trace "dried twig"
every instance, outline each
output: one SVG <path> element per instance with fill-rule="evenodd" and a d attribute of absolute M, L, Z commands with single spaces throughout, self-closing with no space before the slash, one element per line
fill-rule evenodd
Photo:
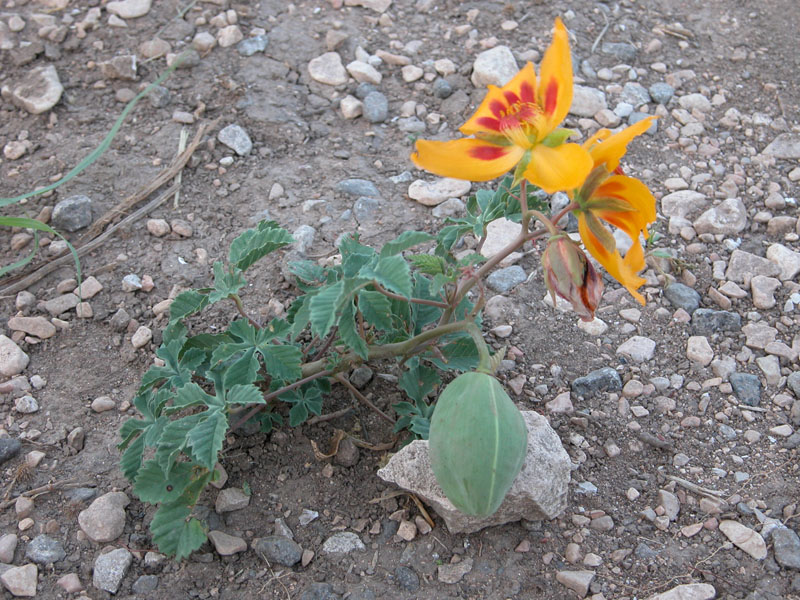
<path fill-rule="evenodd" d="M 682 478 L 672 475 L 665 475 L 666 478 L 675 482 L 685 488 L 696 493 L 718 499 L 724 497 L 726 493 L 701 486 L 700 486 Z"/>
<path fill-rule="evenodd" d="M 590 51 L 590 55 L 594 53 L 597 47 L 610 26 L 610 21 L 604 11 L 600 11 L 603 16 L 605 20 L 605 25 L 593 43 Z"/>
<path fill-rule="evenodd" d="M 62 480 L 44 485 L 22 493 L 19 495 L 33 499 L 40 496 L 60 490 L 72 489 L 82 487 L 93 487 L 93 482 L 78 482 L 74 480 Z M 0 503 L 0 510 L 4 510 L 9 507 L 15 504 L 16 498 Z"/>
<path fill-rule="evenodd" d="M 347 408 L 337 411 L 323 415 L 313 417 L 309 419 L 306 422 L 307 425 L 312 425 L 332 420 L 346 415 L 350 413 L 354 409 L 351 407 L 347 407 Z"/>
<path fill-rule="evenodd" d="M 395 424 L 395 420 L 391 417 L 382 411 L 354 387 L 353 384 L 340 374 L 333 376 L 338 382 L 346 386 L 354 397 L 365 404 L 379 415 L 390 423 Z"/>

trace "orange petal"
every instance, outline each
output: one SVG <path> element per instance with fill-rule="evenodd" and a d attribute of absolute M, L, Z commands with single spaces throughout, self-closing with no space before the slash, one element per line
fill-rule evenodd
<path fill-rule="evenodd" d="M 647 225 L 656 220 L 656 200 L 646 185 L 639 180 L 631 177 L 619 175 L 612 175 L 605 180 L 595 191 L 591 198 L 601 198 L 605 197 L 616 198 L 624 201 L 630 205 L 633 211 L 629 213 L 615 213 L 619 217 L 630 223 L 635 223 L 639 230 L 645 230 Z M 599 217 L 616 225 L 610 218 L 613 218 L 612 211 L 594 210 L 593 212 Z"/>
<path fill-rule="evenodd" d="M 618 251 L 609 252 L 596 236 L 591 232 L 584 213 L 577 213 L 579 233 L 586 249 L 603 267 L 613 278 L 623 285 L 638 302 L 645 304 L 644 297 L 636 290 L 647 281 L 638 276 L 635 269 L 639 264 L 639 258 L 637 246 L 641 251 L 641 247 L 636 240 L 628 253 L 632 257 L 628 260 L 623 260 Z M 643 264 L 643 254 L 640 260 Z"/>
<path fill-rule="evenodd" d="M 501 88 L 493 85 L 488 86 L 489 91 L 477 110 L 459 130 L 465 135 L 471 135 L 481 132 L 501 133 L 500 126 L 501 112 L 507 111 L 510 105 L 518 102 L 535 103 L 536 77 L 532 63 L 528 62 L 508 83 Z"/>
<path fill-rule="evenodd" d="M 539 187 L 549 194 L 559 191 L 571 190 L 580 186 L 592 168 L 592 161 L 590 156 L 579 144 L 567 143 L 552 148 L 539 144 L 531 148 L 531 160 L 523 176 L 531 183 Z"/>
<path fill-rule="evenodd" d="M 545 131 L 539 131 L 539 139 L 543 138 L 564 120 L 571 106 L 573 94 L 573 85 L 572 64 L 567 31 L 560 19 L 556 18 L 552 42 L 546 51 L 540 66 L 540 81 L 537 93 L 538 104 L 542 109 L 546 120 Z"/>
<path fill-rule="evenodd" d="M 503 175 L 515 167 L 524 154 L 524 149 L 514 146 L 498 146 L 481 140 L 469 138 L 443 142 L 439 141 L 420 140 L 416 141 L 416 152 L 411 155 L 411 159 L 417 167 L 437 175 L 475 181 L 487 181 Z"/>
<path fill-rule="evenodd" d="M 634 138 L 643 133 L 649 128 L 656 117 L 652 116 L 646 118 L 607 138 L 600 143 L 594 144 L 589 150 L 595 166 L 604 165 L 609 172 L 613 172 L 618 166 L 620 160 L 626 152 L 628 143 Z"/>
<path fill-rule="evenodd" d="M 645 267 L 644 250 L 638 239 L 636 239 L 633 244 L 624 257 L 623 262 L 630 270 L 633 273 L 638 273 Z"/>

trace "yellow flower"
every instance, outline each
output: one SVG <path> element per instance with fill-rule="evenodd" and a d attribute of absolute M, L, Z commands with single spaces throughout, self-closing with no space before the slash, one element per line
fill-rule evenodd
<path fill-rule="evenodd" d="M 580 235 L 585 247 L 595 259 L 641 303 L 645 303 L 644 298 L 637 290 L 646 281 L 637 275 L 645 267 L 644 252 L 639 239 L 640 233 L 648 237 L 647 226 L 656 220 L 655 198 L 645 184 L 634 178 L 623 175 L 619 166 L 619 161 L 625 153 L 629 142 L 649 128 L 655 117 L 649 117 L 613 135 L 605 129 L 599 131 L 583 145 L 592 158 L 594 168 L 579 191 L 571 193 L 579 207 L 576 211 Z M 632 246 L 623 258 L 617 249 L 613 234 L 603 225 L 602 220 L 624 231 L 632 241 Z"/>
<path fill-rule="evenodd" d="M 529 62 L 514 78 L 501 88 L 490 85 L 488 93 L 477 110 L 460 129 L 461 133 L 472 137 L 449 141 L 418 140 L 411 159 L 418 167 L 441 176 L 478 181 L 492 180 L 516 168 L 519 175 L 548 193 L 575 188 L 586 178 L 592 167 L 592 161 L 587 151 L 578 144 L 562 143 L 572 132 L 557 128 L 566 116 L 572 103 L 573 89 L 572 68 L 567 31 L 560 19 L 556 19 L 553 40 L 542 60 L 538 85 L 533 65 Z"/>

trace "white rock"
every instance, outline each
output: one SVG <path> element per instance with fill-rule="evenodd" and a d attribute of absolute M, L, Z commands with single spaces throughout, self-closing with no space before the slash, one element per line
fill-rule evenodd
<path fill-rule="evenodd" d="M 373 66 L 368 63 L 356 60 L 348 64 L 346 68 L 347 72 L 357 81 L 361 83 L 370 83 L 378 86 L 382 80 L 382 76 Z"/>
<path fill-rule="evenodd" d="M 39 411 L 39 405 L 35 398 L 29 395 L 25 395 L 14 400 L 15 410 L 22 414 L 31 414 Z"/>
<path fill-rule="evenodd" d="M 230 25 L 220 29 L 217 35 L 217 40 L 220 47 L 225 48 L 235 45 L 244 39 L 244 35 L 238 25 Z"/>
<path fill-rule="evenodd" d="M 49 110 L 59 101 L 63 92 L 63 88 L 54 64 L 30 70 L 20 83 L 10 89 L 3 85 L 3 97 L 8 92 L 13 103 L 18 106 L 33 114 L 40 114 Z"/>
<path fill-rule="evenodd" d="M 38 569 L 35 564 L 29 564 L 19 567 L 12 567 L 8 569 L 0 576 L 0 580 L 6 588 L 13 596 L 20 597 L 35 597 L 37 589 Z"/>
<path fill-rule="evenodd" d="M 359 6 L 373 10 L 377 12 L 382 13 L 386 11 L 392 3 L 392 0 L 345 0 L 344 4 L 347 6 Z"/>
<path fill-rule="evenodd" d="M 596 316 L 593 320 L 590 321 L 578 320 L 577 327 L 586 333 L 593 336 L 599 336 L 604 334 L 608 330 L 608 326 L 606 322 Z"/>
<path fill-rule="evenodd" d="M 577 593 L 580 598 L 586 597 L 591 583 L 595 576 L 595 572 L 591 571 L 583 570 L 581 571 L 558 571 L 556 575 L 556 580 L 569 589 Z"/>
<path fill-rule="evenodd" d="M 120 536 L 124 529 L 126 517 L 124 508 L 131 502 L 124 492 L 109 492 L 95 499 L 88 508 L 80 512 L 78 516 L 78 523 L 83 532 L 92 540 L 99 543 L 111 542 Z"/>
<path fill-rule="evenodd" d="M 686 354 L 689 359 L 699 363 L 704 366 L 706 366 L 710 363 L 714 356 L 714 352 L 705 336 L 691 336 L 688 340 Z"/>
<path fill-rule="evenodd" d="M 766 543 L 759 533 L 733 520 L 723 520 L 719 525 L 720 531 L 734 544 L 753 558 L 757 560 L 763 560 L 767 555 Z"/>
<path fill-rule="evenodd" d="M 348 81 L 348 77 L 347 72 L 341 61 L 339 54 L 335 52 L 328 52 L 311 60 L 308 66 L 309 76 L 316 81 L 328 85 L 342 85 Z"/>
<path fill-rule="evenodd" d="M 7 377 L 12 377 L 22 372 L 28 365 L 30 360 L 28 356 L 13 340 L 0 333 L 0 374 Z"/>
<path fill-rule="evenodd" d="M 471 182 L 459 179 L 447 178 L 443 178 L 432 182 L 427 182 L 423 180 L 416 180 L 408 187 L 408 194 L 410 198 L 426 206 L 435 206 L 452 197 L 460 197 L 469 193 L 471 186 Z"/>
<path fill-rule="evenodd" d="M 91 404 L 91 408 L 94 412 L 98 413 L 105 412 L 114 408 L 115 408 L 116 404 L 109 396 L 101 396 L 94 399 Z"/>
<path fill-rule="evenodd" d="M 134 348 L 137 349 L 141 348 L 147 344 L 152 340 L 152 330 L 145 326 L 140 326 L 131 338 L 131 342 Z"/>
<path fill-rule="evenodd" d="M 781 244 L 771 244 L 767 250 L 766 255 L 768 259 L 776 264 L 780 269 L 780 273 L 779 278 L 783 281 L 793 280 L 800 271 L 800 252 L 793 251 Z"/>
<path fill-rule="evenodd" d="M 340 101 L 340 109 L 344 118 L 347 119 L 354 119 L 363 114 L 363 103 L 357 98 L 351 95 L 347 95 Z"/>
<path fill-rule="evenodd" d="M 573 98 L 569 113 L 581 117 L 586 117 L 591 118 L 598 112 L 607 108 L 607 105 L 605 93 L 598 89 L 579 85 L 575 85 L 573 89 Z"/>
<path fill-rule="evenodd" d="M 204 32 L 199 32 L 193 37 L 192 45 L 198 52 L 205 53 L 212 49 L 217 43 L 216 39 L 210 32 L 202 31 Z"/>
<path fill-rule="evenodd" d="M 149 11 L 151 7 L 151 0 L 123 0 L 110 2 L 106 6 L 106 10 L 111 13 L 123 19 L 128 19 L 137 18 L 146 15 Z"/>
<path fill-rule="evenodd" d="M 405 65 L 401 70 L 402 77 L 405 82 L 410 83 L 418 80 L 422 78 L 424 74 L 424 70 L 416 65 Z"/>
<path fill-rule="evenodd" d="M 641 336 L 633 336 L 627 340 L 617 348 L 616 354 L 626 356 L 635 362 L 643 362 L 652 359 L 655 351 L 656 345 L 655 341 L 649 338 Z"/>
<path fill-rule="evenodd" d="M 648 598 L 648 600 L 713 600 L 716 596 L 716 590 L 712 585 L 705 583 L 695 583 L 691 584 L 685 584 L 679 585 L 667 591 L 655 595 Z"/>
<path fill-rule="evenodd" d="M 493 220 L 488 226 L 487 231 L 486 238 L 480 252 L 484 257 L 489 258 L 494 256 L 503 249 L 519 235 L 522 228 L 521 224 L 514 222 L 503 217 Z"/>
<path fill-rule="evenodd" d="M 253 146 L 251 139 L 248 134 L 241 126 L 234 124 L 230 124 L 222 129 L 218 134 L 217 139 L 223 144 L 236 152 L 238 155 L 243 156 L 249 154 Z"/>
<path fill-rule="evenodd" d="M 768 309 L 774 307 L 776 303 L 774 294 L 781 286 L 781 282 L 777 279 L 760 275 L 754 275 L 751 280 L 751 291 L 753 299 L 753 303 L 756 308 L 763 309 Z"/>
<path fill-rule="evenodd" d="M 747 223 L 747 211 L 741 199 L 737 198 L 729 198 L 718 205 L 709 209 L 694 221 L 693 226 L 696 232 L 701 235 L 705 233 L 731 235 L 741 232 L 745 227 Z"/>
<path fill-rule="evenodd" d="M 123 579 L 133 561 L 133 555 L 125 548 L 118 548 L 101 555 L 96 558 L 93 571 L 93 583 L 94 587 L 116 594 Z"/>
<path fill-rule="evenodd" d="M 470 79 L 475 87 L 480 88 L 490 85 L 503 86 L 515 76 L 519 69 L 513 54 L 507 46 L 501 45 L 479 53 L 473 64 L 473 71 Z"/>
<path fill-rule="evenodd" d="M 346 554 L 357 550 L 362 552 L 367 549 L 357 534 L 350 532 L 339 532 L 326 539 L 322 547 L 322 552 L 326 554 Z"/>
<path fill-rule="evenodd" d="M 442 517 L 451 533 L 472 533 L 487 527 L 525 519 L 531 520 L 552 519 L 565 509 L 570 475 L 570 459 L 561 444 L 560 439 L 547 422 L 546 418 L 533 411 L 522 411 L 528 430 L 528 451 L 524 466 L 497 512 L 488 517 L 477 517 L 466 515 L 457 510 L 446 497 L 437 483 L 430 466 L 428 442 L 421 440 L 414 441 L 393 455 L 386 467 L 378 471 L 378 476 L 418 495 Z"/>
<path fill-rule="evenodd" d="M 668 194 L 661 199 L 661 211 L 664 216 L 669 218 L 674 217 L 680 217 L 684 218 L 692 216 L 703 210 L 707 205 L 709 201 L 705 195 L 695 191 L 689 190 L 681 190 Z"/>

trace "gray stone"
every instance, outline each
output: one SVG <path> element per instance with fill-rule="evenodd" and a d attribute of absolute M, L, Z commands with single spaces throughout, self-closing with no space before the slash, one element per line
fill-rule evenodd
<path fill-rule="evenodd" d="M 595 572 L 586 570 L 576 571 L 568 571 L 558 571 L 556 575 L 556 580 L 569 589 L 577 593 L 579 598 L 584 598 L 587 594 L 591 583 L 595 576 Z"/>
<path fill-rule="evenodd" d="M 384 94 L 378 91 L 373 91 L 366 95 L 363 101 L 363 116 L 372 123 L 380 123 L 385 121 L 388 117 L 388 100 Z"/>
<path fill-rule="evenodd" d="M 562 445 L 558 436 L 548 423 L 546 418 L 533 411 L 522 411 L 528 430 L 528 444 L 525 464 L 499 508 L 493 515 L 486 517 L 469 516 L 458 511 L 443 493 L 430 467 L 428 440 L 415 440 L 393 455 L 386 466 L 378 471 L 378 477 L 418 495 L 442 517 L 451 533 L 472 533 L 487 527 L 524 519 L 529 520 L 552 519 L 565 509 L 570 475 L 570 460 Z"/>
<path fill-rule="evenodd" d="M 779 279 L 783 281 L 790 281 L 794 279 L 800 271 L 800 253 L 792 250 L 781 244 L 771 244 L 766 252 L 766 257 L 780 267 Z"/>
<path fill-rule="evenodd" d="M 366 548 L 358 535 L 352 532 L 338 532 L 326 539 L 322 546 L 322 552 L 326 554 L 346 554 L 355 551 L 365 551 Z"/>
<path fill-rule="evenodd" d="M 786 527 L 777 527 L 772 533 L 773 550 L 775 555 L 776 562 L 785 568 L 800 569 L 800 538 L 796 532 Z"/>
<path fill-rule="evenodd" d="M 249 154 L 253 146 L 251 139 L 245 130 L 240 126 L 235 124 L 231 124 L 222 129 L 218 134 L 217 138 L 221 143 L 235 151 L 238 155 L 243 156 Z"/>
<path fill-rule="evenodd" d="M 158 576 L 154 575 L 142 575 L 133 583 L 132 590 L 137 595 L 145 596 L 156 589 L 157 589 L 159 582 Z"/>
<path fill-rule="evenodd" d="M 446 584 L 455 584 L 462 580 L 465 575 L 472 571 L 473 565 L 473 558 L 465 558 L 459 562 L 441 565 L 437 569 L 437 580 Z"/>
<path fill-rule="evenodd" d="M 130 81 L 136 80 L 137 76 L 137 61 L 135 55 L 121 55 L 100 63 L 99 66 L 104 77 L 110 79 L 118 79 Z"/>
<path fill-rule="evenodd" d="M 16 411 L 22 414 L 31 414 L 37 412 L 39 409 L 39 405 L 35 398 L 29 395 L 25 395 L 14 400 L 14 403 Z"/>
<path fill-rule="evenodd" d="M 473 71 L 471 77 L 472 84 L 477 88 L 482 88 L 490 84 L 501 87 L 513 78 L 519 70 L 512 51 L 507 46 L 499 45 L 478 54 L 473 64 Z"/>
<path fill-rule="evenodd" d="M 787 381 L 787 385 L 792 391 L 797 398 L 800 399 L 800 371 L 794 371 L 788 376 Z M 2 461 L 2 452 L 0 449 L 0 463 L 4 462 Z M 2 443 L 2 439 L 0 439 L 0 443 Z"/>
<path fill-rule="evenodd" d="M 2 437 L 0 440 L 0 465 L 13 458 L 19 454 L 21 448 L 21 444 L 20 440 L 16 438 Z"/>
<path fill-rule="evenodd" d="M 630 358 L 633 362 L 644 362 L 653 358 L 656 346 L 655 340 L 642 336 L 632 336 L 617 348 L 616 354 Z"/>
<path fill-rule="evenodd" d="M 40 114 L 49 110 L 58 103 L 63 92 L 63 88 L 54 64 L 43 67 L 38 67 L 30 70 L 20 82 L 9 90 L 11 102 L 32 114 Z M 3 86 L 3 94 L 5 97 L 7 88 Z"/>
<path fill-rule="evenodd" d="M 332 585 L 328 583 L 312 583 L 303 592 L 300 597 L 300 600 L 337 600 L 342 597 L 334 593 Z"/>
<path fill-rule="evenodd" d="M 604 42 L 601 46 L 601 53 L 612 56 L 626 63 L 630 63 L 635 60 L 638 50 L 634 45 L 622 42 Z"/>
<path fill-rule="evenodd" d="M 451 96 L 453 92 L 453 88 L 451 84 L 445 79 L 441 78 L 437 78 L 434 82 L 432 87 L 433 95 L 437 98 L 441 99 L 445 99 Z"/>
<path fill-rule="evenodd" d="M 745 227 L 747 223 L 747 211 L 741 199 L 737 198 L 728 198 L 718 205 L 711 208 L 698 217 L 694 222 L 693 226 L 696 232 L 701 235 L 706 233 L 728 235 L 733 235 L 742 231 Z"/>
<path fill-rule="evenodd" d="M 728 440 L 735 440 L 738 436 L 736 432 L 733 428 L 726 424 L 720 424 L 718 428 L 721 435 Z"/>
<path fill-rule="evenodd" d="M 380 198 L 380 193 L 375 184 L 368 180 L 355 178 L 350 178 L 338 182 L 335 187 L 336 191 L 342 193 L 357 197 L 362 196 L 372 198 Z"/>
<path fill-rule="evenodd" d="M 93 574 L 93 585 L 100 589 L 116 594 L 124 577 L 133 561 L 133 556 L 126 548 L 119 548 L 99 556 L 95 559 Z"/>
<path fill-rule="evenodd" d="M 569 113 L 581 117 L 591 118 L 599 111 L 607 108 L 607 105 L 605 93 L 598 89 L 579 85 L 575 85 L 573 89 L 573 98 Z"/>
<path fill-rule="evenodd" d="M 40 565 L 45 565 L 58 562 L 62 560 L 67 556 L 61 542 L 43 534 L 37 536 L 26 546 L 25 557 L 29 560 Z"/>
<path fill-rule="evenodd" d="M 351 383 L 358 389 L 363 389 L 373 378 L 373 370 L 366 366 L 360 366 L 353 370 L 349 378 Z"/>
<path fill-rule="evenodd" d="M 800 134 L 796 133 L 780 133 L 763 151 L 764 154 L 768 154 L 780 159 L 800 159 Z"/>
<path fill-rule="evenodd" d="M 247 550 L 247 542 L 242 538 L 236 536 L 230 535 L 218 530 L 213 530 L 208 533 L 208 538 L 214 546 L 217 553 L 223 556 L 229 556 Z"/>
<path fill-rule="evenodd" d="M 351 467 L 356 465 L 360 458 L 360 452 L 358 448 L 351 437 L 345 437 L 340 443 L 334 460 L 336 464 L 345 467 Z"/>
<path fill-rule="evenodd" d="M 247 38 L 238 43 L 237 50 L 241 56 L 251 56 L 256 53 L 260 52 L 264 52 L 268 44 L 268 37 L 265 33 L 260 35 Z"/>
<path fill-rule="evenodd" d="M 768 277 L 777 277 L 780 273 L 780 267 L 775 263 L 765 258 L 738 249 L 733 251 L 729 260 L 727 270 L 725 276 L 727 280 L 737 282 L 749 282 L 754 275 L 760 275 Z"/>
<path fill-rule="evenodd" d="M 367 197 L 359 197 L 353 205 L 353 214 L 359 223 L 363 223 L 376 220 L 380 217 L 381 213 L 382 202 L 378 199 Z"/>
<path fill-rule="evenodd" d="M 42 307 L 52 316 L 57 316 L 74 308 L 79 304 L 80 300 L 77 295 L 71 293 L 67 293 L 42 303 Z"/>
<path fill-rule="evenodd" d="M 677 308 L 681 308 L 690 314 L 694 313 L 699 307 L 701 298 L 699 294 L 693 289 L 681 283 L 671 283 L 664 290 L 664 296 L 669 300 L 671 304 Z"/>
<path fill-rule="evenodd" d="M 651 85 L 648 90 L 652 99 L 659 104 L 666 105 L 673 96 L 675 91 L 673 87 L 664 82 L 658 82 Z"/>
<path fill-rule="evenodd" d="M 18 544 L 18 536 L 15 534 L 6 534 L 1 536 L 0 537 L 0 563 L 8 564 L 13 563 L 15 551 Z"/>
<path fill-rule="evenodd" d="M 498 293 L 506 293 L 518 285 L 526 281 L 527 276 L 524 270 L 518 264 L 493 271 L 487 278 L 487 286 Z"/>
<path fill-rule="evenodd" d="M 168 88 L 161 86 L 154 86 L 148 95 L 148 99 L 152 106 L 156 108 L 163 108 L 169 105 L 171 101 L 171 94 Z"/>
<path fill-rule="evenodd" d="M 618 373 L 613 368 L 605 367 L 591 372 L 585 376 L 577 378 L 571 384 L 572 393 L 580 397 L 589 397 L 602 392 L 611 392 L 620 391 L 622 387 L 621 379 Z"/>
<path fill-rule="evenodd" d="M 22 372 L 29 364 L 29 357 L 13 340 L 0 333 L 0 374 L 6 377 L 12 377 Z"/>
<path fill-rule="evenodd" d="M 216 498 L 215 509 L 218 514 L 240 510 L 247 507 L 250 501 L 250 496 L 244 493 L 243 489 L 235 488 L 227 488 L 220 491 Z"/>
<path fill-rule="evenodd" d="M 360 82 L 356 88 L 355 92 L 356 98 L 363 100 L 370 93 L 378 90 L 376 86 L 370 83 L 366 82 Z"/>
<path fill-rule="evenodd" d="M 271 563 L 277 563 L 284 566 L 290 567 L 300 562 L 303 550 L 300 545 L 288 538 L 281 536 L 274 535 L 256 539 L 252 542 L 252 549 L 265 560 Z"/>
<path fill-rule="evenodd" d="M 660 202 L 663 215 L 668 218 L 675 217 L 687 218 L 696 214 L 703 210 L 709 201 L 705 195 L 699 192 L 691 190 L 680 190 L 671 193 L 663 197 Z"/>
<path fill-rule="evenodd" d="M 70 232 L 76 231 L 91 224 L 92 220 L 92 200 L 88 197 L 84 195 L 76 195 L 58 202 L 53 209 L 52 218 L 52 224 L 55 229 Z"/>
<path fill-rule="evenodd" d="M 404 566 L 398 566 L 394 572 L 395 582 L 400 588 L 409 592 L 413 593 L 419 590 L 420 584 L 419 578 L 415 571 L 412 568 Z"/>
<path fill-rule="evenodd" d="M 736 332 L 741 330 L 741 317 L 736 313 L 701 308 L 696 310 L 692 313 L 692 326 L 693 332 L 697 335 L 711 335 L 716 333 L 729 332 Z"/>
<path fill-rule="evenodd" d="M 399 130 L 405 133 L 419 134 L 425 132 L 427 128 L 424 122 L 415 116 L 405 118 L 401 118 L 397 120 L 397 125 Z"/>
<path fill-rule="evenodd" d="M 82 487 L 65 491 L 64 494 L 67 499 L 73 502 L 86 502 L 94 498 L 97 492 L 94 488 Z"/>
<path fill-rule="evenodd" d="M 633 125 L 647 118 L 652 116 L 651 114 L 642 112 L 632 112 L 628 118 L 628 124 Z M 658 120 L 653 120 L 648 128 L 645 133 L 652 135 L 656 133 L 658 129 Z"/>
<path fill-rule="evenodd" d="M 746 373 L 731 373 L 728 378 L 734 393 L 739 400 L 749 406 L 758 406 L 761 402 L 761 382 L 757 376 Z"/>
<path fill-rule="evenodd" d="M 642 85 L 636 82 L 627 82 L 624 86 L 620 98 L 621 101 L 630 104 L 636 108 L 648 103 L 652 100 L 647 89 Z"/>
<path fill-rule="evenodd" d="M 451 198 L 434 207 L 431 213 L 434 217 L 439 218 L 455 217 L 463 214 L 466 208 L 464 203 L 459 198 Z"/>

